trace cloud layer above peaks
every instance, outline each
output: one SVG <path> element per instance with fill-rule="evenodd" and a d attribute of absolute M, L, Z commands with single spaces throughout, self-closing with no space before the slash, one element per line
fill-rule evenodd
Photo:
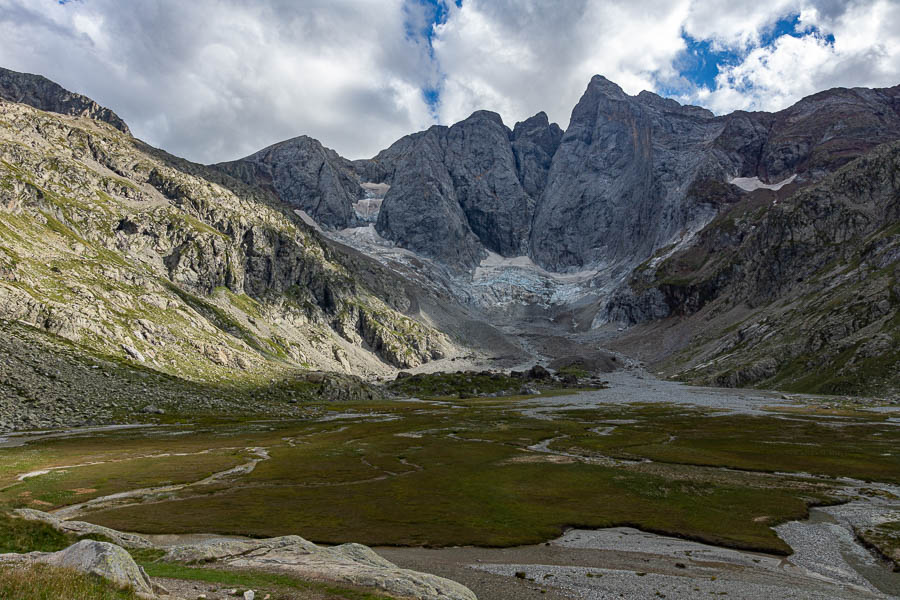
<path fill-rule="evenodd" d="M 149 0 L 124 4 L 115 0 L 72 0 L 62 1 L 0 0 L 0 67 L 42 74 L 117 111 L 140 137 L 171 152 L 202 162 L 229 160 L 298 134 L 311 135 L 349 158 L 369 157 L 401 136 L 437 123 L 451 124 L 479 109 L 498 111 L 509 126 L 542 110 L 563 127 L 592 74 L 602 74 L 633 95 L 646 89 L 722 113 L 737 109 L 778 110 L 809 94 L 835 86 L 885 87 L 900 83 L 900 1 L 896 0 L 633 0 L 545 2 L 541 0 L 324 0 L 245 2 L 238 0 Z"/>

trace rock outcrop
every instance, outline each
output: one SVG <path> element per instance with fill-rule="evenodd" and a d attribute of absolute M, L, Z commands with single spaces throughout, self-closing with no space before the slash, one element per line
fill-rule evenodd
<path fill-rule="evenodd" d="M 536 262 L 554 271 L 599 264 L 638 263 L 657 248 L 669 242 L 687 227 L 711 219 L 716 208 L 688 197 L 685 192 L 698 176 L 725 179 L 724 169 L 710 165 L 704 149 L 721 126 L 714 124 L 711 113 L 700 108 L 683 106 L 648 93 L 635 97 L 627 96 L 618 86 L 597 75 L 573 111 L 570 123 L 554 157 L 546 186 L 535 216 L 531 239 L 532 256 Z"/>
<path fill-rule="evenodd" d="M 402 246 L 452 265 L 472 266 L 480 261 L 483 251 L 477 236 L 473 233 L 457 196 L 453 180 L 443 160 L 447 133 L 446 128 L 436 126 L 421 134 L 417 134 L 408 144 L 408 150 L 398 158 L 390 181 L 391 187 L 383 201 L 375 229 L 384 237 Z"/>
<path fill-rule="evenodd" d="M 342 372 L 389 372 L 392 367 L 412 367 L 451 350 L 447 337 L 400 311 L 410 306 L 403 282 L 386 270 L 366 267 L 360 258 L 349 259 L 262 188 L 252 187 L 212 169 L 173 157 L 146 145 L 106 123 L 102 115 L 61 116 L 0 99 L 0 307 L 6 319 L 22 321 L 99 352 L 186 379 L 208 381 L 245 377 L 270 379 L 290 368 L 314 368 Z M 375 295 L 364 281 L 374 277 L 389 278 L 376 285 L 393 293 Z M 21 396 L 0 381 L 0 391 Z"/>
<path fill-rule="evenodd" d="M 523 188 L 528 195 L 536 201 L 541 197 L 552 162 L 554 156 L 562 138 L 563 132 L 556 123 L 550 123 L 546 114 L 542 111 L 530 118 L 515 124 L 512 134 L 512 147 L 516 162 L 516 171 Z"/>
<path fill-rule="evenodd" d="M 104 578 L 123 588 L 131 588 L 139 597 L 151 600 L 158 598 L 158 594 L 167 595 L 165 588 L 153 583 L 140 566 L 136 564 L 128 552 L 115 544 L 90 540 L 82 540 L 61 551 L 51 553 L 33 552 L 26 554 L 0 554 L 0 564 L 5 563 L 32 562 L 70 569 Z"/>
<path fill-rule="evenodd" d="M 346 584 L 373 589 L 398 598 L 415 598 L 419 600 L 476 600 L 476 596 L 466 587 L 451 580 L 428 574 L 400 568 L 380 556 L 367 546 L 351 543 L 330 547 L 321 547 L 298 536 L 292 535 L 258 540 L 216 539 L 200 543 L 168 547 L 162 560 L 191 564 L 215 564 L 218 568 L 278 572 L 304 579 Z M 115 544 L 91 540 L 82 540 L 57 553 L 33 552 L 26 554 L 0 554 L 0 563 L 38 562 L 54 566 L 70 568 L 102 577 L 124 587 L 131 587 L 142 597 L 150 599 L 167 594 L 164 588 L 152 581 L 123 548 Z M 62 531 L 70 533 L 102 535 L 109 539 L 120 540 L 130 548 L 154 548 L 145 538 L 86 523 L 62 521 L 46 513 L 26 509 L 17 511 L 18 516 L 47 523 Z"/>
<path fill-rule="evenodd" d="M 548 182 L 537 208 L 531 239 L 531 253 L 536 262 L 555 271 L 594 265 L 619 265 L 625 273 L 663 247 L 700 228 L 737 199 L 727 182 L 735 178 L 754 178 L 765 184 L 774 184 L 795 177 L 798 183 L 811 183 L 885 141 L 900 138 L 900 86 L 882 90 L 834 89 L 806 98 L 789 108 L 774 114 L 738 112 L 720 117 L 698 107 L 684 106 L 646 91 L 629 97 L 617 85 L 596 75 L 573 111 L 570 124 L 554 156 Z"/>
<path fill-rule="evenodd" d="M 647 92 L 629 97 L 617 84 L 595 75 L 574 110 L 565 133 L 542 112 L 508 129 L 496 114 L 481 110 L 451 127 L 439 126 L 402 138 L 370 160 L 348 162 L 309 138 L 296 138 L 220 167 L 248 182 L 269 187 L 291 206 L 300 207 L 328 228 L 359 225 L 351 206 L 362 194 L 361 181 L 390 184 L 375 227 L 384 238 L 461 271 L 471 271 L 489 251 L 508 257 L 526 255 L 553 272 L 595 267 L 620 278 L 659 249 L 701 229 L 741 194 L 727 183 L 740 178 L 768 187 L 790 179 L 803 186 L 819 179 L 881 143 L 900 138 L 900 86 L 886 89 L 838 88 L 810 96 L 779 113 L 737 112 L 722 116 Z"/>
<path fill-rule="evenodd" d="M 17 509 L 14 514 L 26 520 L 46 523 L 61 532 L 81 536 L 101 536 L 125 548 L 141 549 L 152 548 L 153 544 L 145 538 L 136 534 L 120 532 L 109 528 L 82 521 L 69 521 L 60 519 L 49 513 L 32 509 Z"/>
<path fill-rule="evenodd" d="M 298 536 L 286 536 L 275 538 L 247 541 L 216 541 L 200 544 L 174 547 L 165 555 L 165 560 L 188 563 L 213 563 L 226 567 L 275 571 L 304 578 L 372 588 L 399 598 L 415 598 L 419 600 L 476 600 L 476 596 L 465 586 L 444 578 L 400 568 L 379 556 L 368 547 L 358 544 L 344 544 L 333 547 L 320 547 Z"/>
<path fill-rule="evenodd" d="M 679 348 L 685 379 L 728 386 L 757 385 L 793 390 L 832 393 L 891 393 L 900 388 L 896 375 L 900 370 L 900 285 L 900 141 L 879 147 L 817 183 L 798 192 L 761 190 L 753 192 L 702 230 L 690 244 L 648 262 L 636 271 L 628 286 L 608 306 L 610 320 L 644 322 L 669 317 L 684 340 Z M 683 333 L 690 328 L 704 333 L 693 340 Z"/>
<path fill-rule="evenodd" d="M 527 253 L 532 220 L 537 200 L 546 180 L 550 160 L 557 146 L 561 131 L 557 125 L 549 123 L 545 114 L 541 113 L 509 130 L 495 112 L 479 111 L 450 128 L 436 127 L 403 139 L 373 160 L 380 164 L 390 164 L 390 190 L 386 195 L 376 227 L 380 234 L 402 246 L 456 267 L 471 268 L 479 263 L 486 249 L 504 256 L 519 256 Z"/>
<path fill-rule="evenodd" d="M 12 102 L 26 104 L 45 111 L 74 116 L 82 116 L 107 123 L 126 134 L 131 133 L 126 123 L 111 110 L 101 106 L 89 98 L 67 90 L 43 76 L 13 71 L 0 67 L 0 98 Z"/>
<path fill-rule="evenodd" d="M 250 185 L 260 186 L 273 192 L 284 202 L 294 208 L 304 211 L 324 227 L 343 228 L 359 224 L 351 205 L 362 197 L 361 183 L 350 162 L 312 138 L 301 136 L 271 146 L 240 160 L 218 164 L 217 167 Z"/>

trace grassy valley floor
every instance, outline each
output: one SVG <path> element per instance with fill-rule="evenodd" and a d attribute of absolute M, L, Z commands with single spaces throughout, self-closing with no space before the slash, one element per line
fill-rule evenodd
<path fill-rule="evenodd" d="M 807 517 L 810 507 L 879 500 L 882 513 L 900 512 L 900 499 L 894 494 L 900 481 L 899 429 L 892 413 L 841 408 L 810 398 L 794 403 L 765 394 L 694 389 L 662 382 L 618 378 L 606 390 L 547 390 L 542 395 L 468 398 L 445 396 L 406 401 L 383 400 L 324 406 L 317 417 L 300 420 L 166 416 L 167 423 L 140 429 L 99 431 L 0 449 L 0 502 L 5 508 L 30 507 L 119 529 L 150 534 L 210 533 L 262 537 L 296 534 L 319 543 L 358 542 L 374 546 L 443 547 L 513 547 L 539 544 L 559 537 L 571 527 L 586 529 L 628 527 L 723 547 L 786 557 L 793 549 L 772 527 Z M 868 540 L 887 557 L 896 551 L 896 536 L 877 533 L 891 528 L 874 522 Z"/>

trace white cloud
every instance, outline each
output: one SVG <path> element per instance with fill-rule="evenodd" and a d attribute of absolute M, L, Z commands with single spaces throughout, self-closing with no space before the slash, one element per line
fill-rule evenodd
<path fill-rule="evenodd" d="M 783 35 L 770 46 L 752 49 L 740 63 L 720 70 L 715 90 L 693 97 L 716 112 L 723 113 L 738 109 L 775 111 L 785 108 L 807 95 L 833 87 L 886 87 L 900 84 L 900 3 L 889 0 L 850 3 L 842 12 L 829 11 L 815 6 L 804 7 L 800 13 L 800 26 L 806 33 L 800 37 Z M 833 44 L 827 37 L 833 35 Z"/>
<path fill-rule="evenodd" d="M 637 0 L 542 2 L 538 0 L 465 0 L 435 32 L 435 55 L 446 78 L 439 113 L 442 122 L 452 123 L 483 107 L 500 113 L 508 126 L 543 109 L 565 128 L 570 112 L 593 74 L 603 74 L 631 94 L 644 90 L 683 90 L 679 100 L 700 104 L 720 113 L 740 109 L 779 110 L 812 93 L 835 86 L 888 86 L 900 83 L 900 2 L 896 0 Z M 686 52 L 683 35 L 711 42 L 713 49 L 730 51 L 738 57 L 737 64 L 723 65 L 714 91 L 686 81 L 676 71 Z M 798 30 L 761 47 L 779 21 L 799 14 Z M 833 45 L 824 37 L 834 35 Z"/>
<path fill-rule="evenodd" d="M 603 3 L 575 0 L 559 3 L 505 0 L 465 0 L 461 8 L 453 7 L 445 24 L 438 26 L 435 33 L 434 52 L 445 78 L 439 114 L 442 122 L 451 123 L 467 116 L 476 109 L 495 110 L 509 126 L 542 110 L 565 127 L 571 111 L 592 76 L 599 73 L 616 82 L 630 93 L 654 88 L 657 80 L 673 77 L 672 60 L 684 47 L 680 26 L 688 14 L 688 0 L 624 0 Z"/>
<path fill-rule="evenodd" d="M 434 75 L 423 40 L 405 35 L 404 21 L 407 15 L 403 0 L 327 0 L 248 3 L 237 0 L 161 0 L 123 4 L 115 0 L 96 0 L 66 3 L 0 0 L 0 62 L 8 68 L 40 73 L 70 89 L 87 94 L 120 114 L 139 137 L 173 152 L 204 162 L 237 158 L 274 142 L 303 133 L 319 138 L 349 157 L 369 156 L 406 133 L 428 126 L 433 120 L 420 91 L 421 83 Z"/>
<path fill-rule="evenodd" d="M 433 31 L 433 53 L 422 34 L 434 12 L 419 0 L 271 0 L 251 3 L 240 0 L 144 0 L 123 6 L 118 0 L 75 0 L 62 5 L 52 1 L 0 0 L 0 66 L 46 75 L 66 87 L 88 95 L 119 113 L 139 136 L 176 154 L 204 162 L 233 159 L 294 135 L 309 134 L 351 158 L 370 156 L 403 135 L 427 127 L 435 120 L 421 90 L 439 86 L 442 94 L 435 115 L 447 125 L 481 109 L 497 110 L 508 125 L 544 110 L 563 127 L 592 75 L 601 73 L 632 93 L 679 89 L 685 99 L 722 113 L 739 108 L 778 110 L 810 93 L 836 86 L 888 86 L 900 83 L 900 0 L 565 0 L 464 0 L 460 8 L 449 0 L 447 19 Z M 737 63 L 723 67 L 714 90 L 699 88 L 679 76 L 685 50 L 684 34 L 738 54 Z M 760 48 L 779 20 L 798 13 L 801 37 L 784 36 Z"/>
<path fill-rule="evenodd" d="M 683 25 L 685 33 L 695 39 L 713 41 L 715 49 L 745 49 L 759 44 L 763 33 L 771 29 L 779 19 L 786 15 L 798 13 L 804 4 L 804 0 L 768 0 L 764 1 L 744 0 L 703 0 L 692 3 L 688 16 Z"/>

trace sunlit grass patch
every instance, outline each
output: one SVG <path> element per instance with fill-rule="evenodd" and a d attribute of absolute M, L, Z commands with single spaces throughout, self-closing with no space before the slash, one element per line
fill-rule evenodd
<path fill-rule="evenodd" d="M 58 600 L 62 599 L 81 600 L 139 600 L 133 591 L 120 589 L 113 584 L 96 576 L 77 572 L 73 570 L 37 564 L 32 565 L 0 566 L 0 597 L 4 600 Z"/>
<path fill-rule="evenodd" d="M 33 551 L 53 552 L 64 549 L 76 541 L 75 537 L 59 532 L 47 524 L 14 517 L 8 513 L 0 512 L 0 554 L 7 553 L 25 553 Z"/>

